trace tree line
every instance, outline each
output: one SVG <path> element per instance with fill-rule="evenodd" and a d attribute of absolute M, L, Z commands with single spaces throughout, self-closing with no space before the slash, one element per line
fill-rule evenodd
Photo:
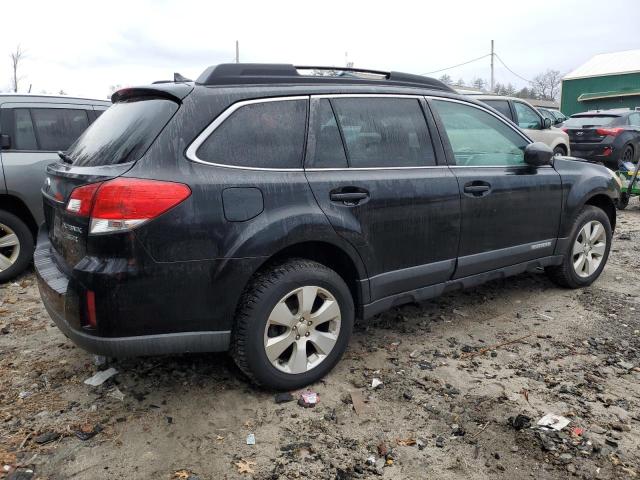
<path fill-rule="evenodd" d="M 548 69 L 546 72 L 536 75 L 529 85 L 518 89 L 510 83 L 505 84 L 497 82 L 494 87 L 493 92 L 490 92 L 491 88 L 489 82 L 485 79 L 477 77 L 467 84 L 461 77 L 457 82 L 453 81 L 452 77 L 446 74 L 442 75 L 439 80 L 448 85 L 456 87 L 468 87 L 483 91 L 501 95 L 533 99 L 556 101 L 559 96 L 562 77 L 560 71 Z"/>

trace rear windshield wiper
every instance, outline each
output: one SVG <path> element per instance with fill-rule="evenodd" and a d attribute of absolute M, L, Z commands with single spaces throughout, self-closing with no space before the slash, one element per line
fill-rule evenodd
<path fill-rule="evenodd" d="M 66 163 L 71 164 L 73 163 L 73 161 L 69 155 L 62 151 L 58 151 L 57 153 L 61 160 Z"/>

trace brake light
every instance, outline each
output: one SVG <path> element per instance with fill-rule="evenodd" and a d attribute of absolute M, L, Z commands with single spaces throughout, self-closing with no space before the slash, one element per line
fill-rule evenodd
<path fill-rule="evenodd" d="M 66 208 L 67 211 L 82 217 L 90 217 L 92 206 L 95 193 L 103 182 L 100 182 L 79 187 L 73 190 Z"/>
<path fill-rule="evenodd" d="M 624 131 L 624 128 L 623 128 L 617 127 L 619 128 L 600 128 L 596 129 L 596 133 L 599 135 L 604 136 L 614 136 L 614 137 L 618 135 Z"/>
<path fill-rule="evenodd" d="M 561 127 L 561 130 L 565 132 L 565 133 L 569 133 L 568 132 L 569 129 L 566 127 Z"/>
<path fill-rule="evenodd" d="M 108 233 L 129 230 L 158 216 L 180 203 L 191 195 L 191 190 L 187 185 L 171 182 L 133 178 L 116 178 L 116 179 L 98 184 L 89 185 L 77 188 L 72 193 L 67 209 L 85 217 L 90 216 L 90 233 Z M 80 204 L 72 203 L 73 199 L 80 199 Z"/>

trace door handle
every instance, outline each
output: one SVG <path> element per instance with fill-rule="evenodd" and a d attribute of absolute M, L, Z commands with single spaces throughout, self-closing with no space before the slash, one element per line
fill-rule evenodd
<path fill-rule="evenodd" d="M 476 181 L 468 183 L 464 187 L 464 193 L 474 197 L 478 197 L 486 195 L 491 191 L 491 187 L 488 183 L 480 181 Z"/>
<path fill-rule="evenodd" d="M 341 189 L 339 190 L 330 192 L 330 200 L 336 202 L 341 202 L 347 205 L 356 205 L 369 197 L 369 192 L 363 190 L 353 191 L 349 191 L 349 189 Z"/>

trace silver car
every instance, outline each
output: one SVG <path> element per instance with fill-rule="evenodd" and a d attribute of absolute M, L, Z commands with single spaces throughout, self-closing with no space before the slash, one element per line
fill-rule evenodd
<path fill-rule="evenodd" d="M 46 165 L 59 160 L 57 152 L 66 150 L 102 112 L 112 104 L 108 101 L 57 96 L 12 94 L 0 94 L 0 282 L 5 282 L 22 272 L 29 264 L 32 257 L 37 226 L 43 221 L 42 197 L 40 192 L 45 176 Z"/>

